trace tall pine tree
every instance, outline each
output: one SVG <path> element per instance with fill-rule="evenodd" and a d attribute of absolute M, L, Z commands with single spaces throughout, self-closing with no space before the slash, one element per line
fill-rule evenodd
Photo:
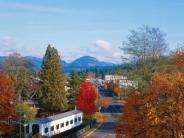
<path fill-rule="evenodd" d="M 77 98 L 79 95 L 81 86 L 86 77 L 84 73 L 79 73 L 74 70 L 72 70 L 70 75 L 69 82 L 69 86 L 70 88 L 68 92 L 69 93 L 68 98 L 70 106 L 70 108 L 74 108 L 75 107 L 75 103 Z"/>
<path fill-rule="evenodd" d="M 41 83 L 42 83 L 41 87 L 40 102 L 43 108 L 47 111 L 52 113 L 55 112 L 61 112 L 67 109 L 67 101 L 65 89 L 65 76 L 63 72 L 63 68 L 61 64 L 60 56 L 58 54 L 57 50 L 49 45 L 48 45 L 43 61 L 42 65 L 41 76 Z"/>

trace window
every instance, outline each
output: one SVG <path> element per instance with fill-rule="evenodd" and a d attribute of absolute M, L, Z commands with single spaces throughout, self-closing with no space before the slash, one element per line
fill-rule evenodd
<path fill-rule="evenodd" d="M 26 133 L 29 133 L 29 125 L 27 125 L 26 128 Z"/>
<path fill-rule="evenodd" d="M 78 121 L 80 122 L 81 121 L 81 117 L 78 117 Z"/>
<path fill-rule="evenodd" d="M 54 126 L 51 126 L 51 131 L 54 131 Z"/>
<path fill-rule="evenodd" d="M 75 117 L 74 122 L 77 123 L 77 118 L 76 119 Z"/>
<path fill-rule="evenodd" d="M 61 128 L 64 127 L 64 123 L 62 123 L 60 124 Z"/>
<path fill-rule="evenodd" d="M 48 128 L 45 128 L 44 132 L 47 133 L 48 133 Z"/>
<path fill-rule="evenodd" d="M 57 124 L 56 127 L 56 129 L 59 129 L 59 124 Z"/>
<path fill-rule="evenodd" d="M 73 120 L 72 121 L 71 119 L 70 124 L 73 124 Z"/>
<path fill-rule="evenodd" d="M 69 121 L 67 121 L 66 124 L 67 127 L 69 125 Z"/>

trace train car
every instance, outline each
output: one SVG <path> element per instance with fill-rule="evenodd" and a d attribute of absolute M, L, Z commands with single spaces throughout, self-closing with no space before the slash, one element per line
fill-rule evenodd
<path fill-rule="evenodd" d="M 82 112 L 76 109 L 68 112 L 67 112 L 51 116 L 44 118 L 43 118 L 36 120 L 29 124 L 29 133 L 30 135 L 34 135 L 39 133 L 41 135 L 45 137 L 50 137 L 61 133 L 65 131 L 69 130 L 82 124 L 82 120 L 83 116 Z"/>

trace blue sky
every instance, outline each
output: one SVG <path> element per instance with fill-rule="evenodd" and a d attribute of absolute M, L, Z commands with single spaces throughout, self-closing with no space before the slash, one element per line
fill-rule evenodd
<path fill-rule="evenodd" d="M 126 37 L 131 29 L 136 29 L 143 24 L 155 27 L 159 27 L 163 32 L 167 34 L 166 39 L 170 49 L 174 49 L 178 44 L 183 43 L 184 35 L 184 0 L 28 0 L 0 0 L 0 55 L 2 56 L 10 54 L 12 52 L 19 52 L 24 56 L 28 55 L 32 56 L 43 57 L 45 51 L 48 44 L 52 45 L 58 49 L 59 53 L 63 59 L 69 62 L 83 55 L 89 55 L 97 57 L 99 60 L 110 61 L 116 63 L 120 63 L 121 61 L 120 57 L 123 53 L 118 49 L 121 47 L 122 41 L 126 40 Z"/>

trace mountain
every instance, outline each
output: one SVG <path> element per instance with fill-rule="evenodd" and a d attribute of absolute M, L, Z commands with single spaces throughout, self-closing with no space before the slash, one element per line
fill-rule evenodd
<path fill-rule="evenodd" d="M 39 58 L 30 56 L 26 56 L 25 59 L 31 63 L 34 67 L 35 68 L 40 70 L 41 69 L 42 59 L 43 58 Z"/>
<path fill-rule="evenodd" d="M 26 60 L 30 62 L 31 64 L 32 62 L 32 64 L 35 68 L 40 70 L 41 68 L 42 63 L 43 59 L 41 58 L 29 56 L 24 57 L 26 58 Z M 61 61 L 63 66 L 66 66 L 67 64 L 67 62 L 66 62 L 62 60 L 63 61 Z"/>
<path fill-rule="evenodd" d="M 71 71 L 72 69 L 79 70 L 84 70 L 95 67 L 102 67 L 111 66 L 115 65 L 113 63 L 105 62 L 100 61 L 93 57 L 89 56 L 84 56 L 82 57 L 81 57 L 77 59 L 65 66 L 65 70 L 67 71 Z"/>
<path fill-rule="evenodd" d="M 6 57 L 0 57 L 0 69 L 3 68 L 4 63 L 6 59 Z"/>
<path fill-rule="evenodd" d="M 93 57 L 89 56 L 85 56 L 81 57 L 77 59 L 70 63 L 66 63 L 68 62 L 61 60 L 62 64 L 64 67 L 65 72 L 69 72 L 73 69 L 78 70 L 84 70 L 96 67 L 104 67 L 113 66 L 114 64 L 112 63 L 100 61 Z M 31 56 L 26 56 L 25 59 L 30 62 L 35 69 L 39 70 L 41 69 L 42 61 L 44 59 L 40 58 Z M 4 62 L 7 58 L 8 57 L 0 57 L 0 67 L 3 66 Z"/>

